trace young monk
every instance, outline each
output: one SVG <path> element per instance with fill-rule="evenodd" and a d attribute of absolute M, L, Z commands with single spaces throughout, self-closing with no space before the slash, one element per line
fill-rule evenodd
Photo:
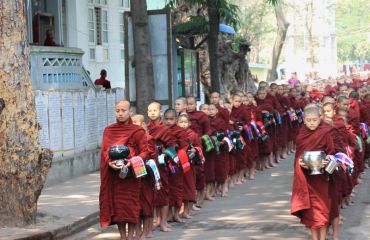
<path fill-rule="evenodd" d="M 207 104 L 202 104 L 199 106 L 199 110 L 203 112 L 207 115 L 209 115 L 209 105 Z"/>
<path fill-rule="evenodd" d="M 196 110 L 196 99 L 193 97 L 187 97 L 187 113 L 191 122 L 190 129 L 197 133 L 200 138 L 205 135 L 210 135 L 210 122 L 208 116 L 204 112 Z M 203 165 L 198 165 L 195 167 L 196 171 L 196 180 L 197 198 L 197 202 L 196 207 L 202 207 L 204 203 L 205 195 L 205 174 Z M 212 159 L 206 159 L 206 161 L 211 160 L 212 162 Z"/>
<path fill-rule="evenodd" d="M 244 126 L 250 122 L 250 117 L 247 112 L 246 106 L 242 104 L 242 93 L 237 92 L 232 95 L 232 110 L 230 114 L 230 122 L 235 130 L 242 132 Z M 230 186 L 242 184 L 245 180 L 244 174 L 247 168 L 248 162 L 248 158 L 250 157 L 249 150 L 250 146 L 246 145 L 243 149 L 234 149 L 232 153 L 232 157 L 234 157 L 235 167 L 234 173 L 232 177 L 232 182 Z"/>
<path fill-rule="evenodd" d="M 252 93 L 248 93 L 244 96 L 246 96 L 246 109 L 251 118 L 251 122 L 248 123 L 249 128 L 253 135 L 253 139 L 250 140 L 248 144 L 250 145 L 250 150 L 249 154 L 250 154 L 248 165 L 248 179 L 250 180 L 254 180 L 255 178 L 256 165 L 258 160 L 259 160 L 259 142 L 257 129 L 252 126 L 252 121 L 254 121 L 253 124 L 254 124 L 257 118 L 257 106 L 256 102 Z"/>
<path fill-rule="evenodd" d="M 160 190 L 155 193 L 154 200 L 153 202 L 156 210 L 156 225 L 155 227 L 159 226 L 161 231 L 167 232 L 172 230 L 167 222 L 169 206 L 169 174 L 168 169 L 165 163 L 163 153 L 165 149 L 170 147 L 174 148 L 176 141 L 169 129 L 169 127 L 164 125 L 161 119 L 162 112 L 160 106 L 159 102 L 151 102 L 148 107 L 148 116 L 150 120 L 148 124 L 148 128 L 149 134 L 153 137 L 156 142 L 157 148 L 157 153 L 163 161 L 159 163 L 158 169 L 160 174 L 161 180 L 162 185 Z"/>
<path fill-rule="evenodd" d="M 137 224 L 136 233 L 137 238 L 140 237 L 140 239 L 148 238 L 152 238 L 153 219 L 154 207 L 153 209 L 154 191 L 153 181 L 152 176 L 148 175 L 142 178 L 141 189 L 140 201 L 141 207 L 141 223 Z M 155 141 L 153 137 L 148 134 L 148 130 L 145 121 L 144 116 L 139 114 L 135 114 L 131 118 L 134 124 L 141 127 L 145 130 L 148 144 L 148 150 L 150 154 L 150 159 L 157 161 L 157 153 Z"/>
<path fill-rule="evenodd" d="M 183 223 L 185 221 L 180 218 L 180 210 L 183 202 L 184 174 L 181 168 L 177 166 L 178 168 L 176 172 L 169 175 L 169 203 L 171 208 L 170 211 L 170 219 L 175 222 Z M 180 150 L 187 150 L 188 146 L 187 139 L 187 135 L 184 129 L 176 125 L 177 118 L 176 115 L 176 111 L 173 109 L 167 109 L 164 113 L 164 123 L 168 126 L 171 133 L 176 140 L 177 148 L 177 152 Z"/>
<path fill-rule="evenodd" d="M 185 114 L 186 114 L 187 108 L 187 102 L 186 98 L 182 97 L 180 97 L 176 99 L 175 104 L 175 109 L 178 115 Z"/>
<path fill-rule="evenodd" d="M 227 131 L 228 125 L 217 115 L 218 111 L 217 107 L 213 104 L 209 104 L 209 116 L 211 124 L 211 128 L 212 136 L 216 136 L 216 140 L 218 141 L 219 148 L 218 153 L 216 149 L 212 151 L 212 158 L 214 158 L 215 162 L 214 168 L 216 185 L 211 183 L 211 187 L 209 189 L 208 195 L 212 197 L 216 192 L 222 197 L 226 197 L 226 189 L 225 185 L 227 174 L 224 169 L 226 163 L 224 154 L 228 154 L 228 146 L 223 139 L 217 139 L 217 134 L 223 133 L 227 137 Z"/>
<path fill-rule="evenodd" d="M 229 157 L 230 159 L 229 149 L 226 145 L 222 145 L 220 151 L 220 157 L 219 161 L 215 161 L 215 177 L 216 183 L 220 186 L 221 190 L 221 196 L 226 196 L 227 194 L 228 188 L 228 184 L 227 186 L 226 181 L 229 171 L 229 161 L 230 163 Z M 217 112 L 216 117 L 222 120 L 223 122 L 223 126 L 225 127 L 225 131 L 229 130 L 230 113 L 228 109 L 224 107 L 222 107 L 220 103 L 221 99 L 220 94 L 217 92 L 212 92 L 210 96 L 210 102 L 216 106 L 217 110 Z M 212 119 L 211 121 L 211 126 L 212 124 Z"/>
<path fill-rule="evenodd" d="M 275 166 L 273 162 L 274 161 L 273 156 L 273 143 L 271 139 L 269 139 L 265 141 L 261 141 L 259 146 L 260 152 L 260 158 L 261 162 L 260 166 L 262 171 L 265 167 L 267 169 Z M 267 95 L 267 91 L 263 88 L 259 88 L 257 92 L 256 98 L 257 106 L 258 116 L 262 117 L 262 122 L 263 120 L 263 114 L 269 114 L 273 112 L 273 106 L 271 102 L 267 98 L 266 100 Z M 274 134 L 274 127 L 269 125 L 266 129 L 266 130 L 269 136 L 275 135 Z"/>
<path fill-rule="evenodd" d="M 129 160 L 134 157 L 139 157 L 144 160 L 148 159 L 148 148 L 144 129 L 133 124 L 130 117 L 131 109 L 130 102 L 121 100 L 115 105 L 115 112 L 117 123 L 110 125 L 104 129 L 101 151 L 100 174 L 101 183 L 99 199 L 100 209 L 100 223 L 103 228 L 113 224 L 117 224 L 122 239 L 132 240 L 134 235 L 135 225 L 139 223 L 140 207 L 140 179 L 133 176 L 128 176 L 124 179 L 119 178 L 119 172 L 123 166 L 116 165 L 116 161 L 110 161 L 108 152 L 111 146 L 119 144 L 123 144 L 128 146 L 130 150 Z M 126 227 L 129 229 L 126 234 Z"/>
<path fill-rule="evenodd" d="M 327 227 L 329 223 L 330 204 L 329 193 L 328 178 L 325 174 L 314 175 L 310 175 L 311 170 L 309 168 L 303 161 L 303 155 L 305 151 L 324 151 L 327 155 L 335 152 L 333 141 L 330 134 L 331 128 L 326 124 L 322 124 L 319 108 L 310 106 L 304 109 L 304 126 L 301 128 L 297 137 L 296 146 L 296 153 L 294 165 L 294 170 L 293 187 L 291 203 L 291 213 L 301 219 L 301 223 L 311 230 L 311 236 L 313 240 L 326 240 Z M 325 167 L 328 161 L 324 159 L 323 166 Z"/>
<path fill-rule="evenodd" d="M 192 208 L 193 210 L 193 203 L 195 203 L 196 197 L 196 175 L 193 163 L 189 171 L 184 174 L 184 189 L 183 194 L 184 208 L 183 212 L 181 216 L 183 218 L 188 219 L 192 218 L 191 213 Z M 198 147 L 199 150 L 201 146 L 200 140 L 197 134 L 189 128 L 190 126 L 190 121 L 187 115 L 183 114 L 178 117 L 177 121 L 177 125 L 185 130 L 187 135 L 187 140 L 189 144 L 188 151 L 190 150 L 194 153 L 198 152 L 194 147 Z"/>

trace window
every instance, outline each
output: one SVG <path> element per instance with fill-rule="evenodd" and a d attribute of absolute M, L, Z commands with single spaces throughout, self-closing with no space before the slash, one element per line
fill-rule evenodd
<path fill-rule="evenodd" d="M 101 8 L 94 8 L 95 13 L 96 27 L 96 43 L 97 45 L 101 45 L 102 44 L 101 29 Z"/>
<path fill-rule="evenodd" d="M 120 59 L 123 60 L 124 60 L 125 56 L 125 54 L 124 49 L 121 49 L 120 52 Z"/>
<path fill-rule="evenodd" d="M 104 48 L 103 53 L 104 61 L 108 61 L 109 59 L 109 49 L 108 48 Z"/>
<path fill-rule="evenodd" d="M 119 26 L 120 30 L 120 44 L 124 44 L 124 13 L 120 13 L 120 22 Z"/>
<path fill-rule="evenodd" d="M 102 11 L 102 39 L 103 43 L 108 43 L 108 15 L 106 10 L 102 10 L 101 13 Z"/>
<path fill-rule="evenodd" d="M 89 8 L 88 11 L 88 19 L 89 35 L 89 41 L 90 43 L 94 43 L 95 41 L 95 29 L 94 22 L 95 24 L 94 17 L 94 10 L 91 8 Z"/>
<path fill-rule="evenodd" d="M 130 9 L 130 0 L 121 0 L 121 7 L 128 9 Z"/>
<path fill-rule="evenodd" d="M 91 60 L 95 60 L 95 48 L 90 48 L 89 51 L 89 59 Z"/>

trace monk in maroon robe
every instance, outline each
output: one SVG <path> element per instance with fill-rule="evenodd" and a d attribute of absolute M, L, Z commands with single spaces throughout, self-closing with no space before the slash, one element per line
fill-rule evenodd
<path fill-rule="evenodd" d="M 156 102 L 152 102 L 148 107 L 148 116 L 150 120 L 148 124 L 148 129 L 149 133 L 154 139 L 156 143 L 157 147 L 161 149 L 158 153 L 162 155 L 165 149 L 170 147 L 175 148 L 175 139 L 171 133 L 168 126 L 164 125 L 161 119 L 162 112 L 160 109 L 160 104 Z M 160 174 L 161 182 L 161 189 L 155 192 L 154 201 L 153 203 L 156 208 L 157 224 L 160 228 L 161 231 L 169 231 L 171 230 L 167 222 L 168 213 L 169 205 L 169 173 L 167 167 L 165 163 L 160 163 L 158 169 Z"/>
<path fill-rule="evenodd" d="M 329 224 L 330 202 L 329 194 L 328 177 L 324 174 L 314 175 L 310 175 L 311 170 L 309 170 L 308 166 L 303 162 L 302 158 L 305 151 L 323 151 L 327 154 L 332 154 L 335 152 L 333 141 L 330 134 L 331 128 L 326 124 L 320 124 L 320 113 L 318 108 L 311 107 L 305 109 L 304 123 L 305 125 L 301 128 L 297 137 L 296 146 L 296 152 L 294 166 L 294 170 L 293 187 L 291 203 L 291 213 L 301 219 L 301 223 L 311 230 L 312 239 L 316 239 L 325 240 L 326 236 L 327 226 Z M 328 161 L 324 159 L 323 163 L 324 167 Z"/>
<path fill-rule="evenodd" d="M 140 214 L 142 222 L 137 225 L 136 232 L 136 236 L 147 237 L 152 237 L 154 207 L 153 203 L 154 199 L 154 179 L 148 174 L 142 178 L 141 187 L 140 202 L 141 208 L 141 212 Z M 143 115 L 137 114 L 131 117 L 134 124 L 143 128 L 147 134 L 146 135 L 147 145 L 148 147 L 149 159 L 154 160 L 158 166 L 157 158 L 158 158 L 155 139 L 150 135 L 148 133 L 148 129 Z"/>
<path fill-rule="evenodd" d="M 269 168 L 274 166 L 272 152 L 273 154 L 273 142 L 271 138 L 273 137 L 275 133 L 274 128 L 272 125 L 266 128 L 267 134 L 268 132 L 269 137 L 270 138 L 265 141 L 260 141 L 259 151 L 260 155 L 261 163 L 261 170 L 263 170 L 263 168 Z M 270 100 L 266 98 L 267 94 L 267 92 L 264 88 L 260 88 L 257 92 L 256 98 L 257 108 L 258 117 L 262 117 L 257 121 L 263 121 L 262 116 L 264 114 L 268 114 L 273 113 L 274 109 L 272 104 Z"/>
<path fill-rule="evenodd" d="M 188 172 L 184 173 L 183 179 L 184 183 L 183 192 L 184 210 L 182 216 L 180 217 L 188 219 L 191 218 L 191 212 L 193 205 L 196 201 L 196 176 L 195 169 L 192 163 Z M 194 148 L 198 147 L 200 150 L 201 146 L 201 143 L 198 135 L 193 131 L 189 128 L 190 124 L 190 121 L 187 115 L 183 114 L 178 117 L 177 121 L 177 125 L 185 130 L 187 138 L 188 145 L 188 150 L 195 152 L 198 151 Z"/>
<path fill-rule="evenodd" d="M 108 152 L 111 146 L 120 144 L 124 144 L 128 146 L 130 150 L 130 158 L 137 156 L 144 160 L 148 159 L 147 144 L 145 136 L 145 131 L 140 127 L 133 124 L 130 118 L 130 103 L 127 101 L 121 101 L 116 104 L 116 115 L 117 123 L 110 125 L 104 129 L 101 151 L 100 173 L 101 181 L 99 201 L 100 205 L 100 223 L 102 227 L 106 227 L 112 224 L 117 224 L 121 235 L 121 239 L 132 239 L 135 226 L 139 221 L 140 207 L 140 187 L 141 183 L 139 178 L 137 178 L 131 174 L 124 179 L 119 178 L 119 170 L 123 167 L 116 165 L 116 161 L 110 161 Z M 128 232 L 126 235 L 126 222 L 128 225 Z"/>
<path fill-rule="evenodd" d="M 196 99 L 193 97 L 187 97 L 187 113 L 191 122 L 190 129 L 197 133 L 200 138 L 204 135 L 210 135 L 210 122 L 208 116 L 204 112 L 196 110 Z M 197 206 L 202 207 L 204 202 L 205 197 L 205 193 L 204 189 L 206 184 L 205 181 L 205 173 L 203 164 L 195 166 L 196 172 L 196 176 L 197 202 Z M 214 161 L 214 159 L 206 159 L 206 161 Z"/>
<path fill-rule="evenodd" d="M 242 134 L 243 126 L 249 123 L 251 119 L 247 111 L 246 106 L 242 102 L 242 98 L 243 96 L 237 93 L 234 93 L 231 100 L 232 108 L 230 115 L 230 122 L 232 125 L 234 130 L 240 131 Z M 250 145 L 245 145 L 242 149 L 238 149 L 234 148 L 231 154 L 235 161 L 235 172 L 232 178 L 231 186 L 236 184 L 238 185 L 245 181 L 244 176 L 248 163 L 248 157 L 250 156 L 249 151 Z"/>
<path fill-rule="evenodd" d="M 169 204 L 173 209 L 173 211 L 170 211 L 170 217 L 172 213 L 172 221 L 179 222 L 184 222 L 180 217 L 179 213 L 183 202 L 183 191 L 184 179 L 183 181 L 184 174 L 180 166 L 175 173 L 170 174 L 169 179 Z M 177 151 L 182 150 L 187 150 L 188 147 L 186 130 L 176 125 L 177 118 L 176 117 L 176 111 L 172 109 L 167 109 L 164 114 L 165 125 L 169 126 L 169 130 L 170 132 L 176 140 Z"/>
<path fill-rule="evenodd" d="M 228 186 L 226 183 L 230 168 L 230 159 L 229 148 L 226 144 L 221 146 L 219 155 L 215 162 L 215 179 L 218 186 L 218 190 L 221 194 L 221 196 L 227 196 Z M 224 126 L 220 129 L 222 129 L 226 132 L 229 128 L 230 115 L 229 110 L 219 105 L 221 100 L 219 92 L 212 92 L 210 98 L 211 103 L 215 105 L 217 109 L 217 113 L 216 118 L 222 120 L 223 122 L 221 126 Z"/>

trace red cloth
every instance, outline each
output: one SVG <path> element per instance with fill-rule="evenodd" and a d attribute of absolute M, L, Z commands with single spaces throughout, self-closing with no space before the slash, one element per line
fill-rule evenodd
<path fill-rule="evenodd" d="M 312 131 L 304 126 L 301 128 L 297 137 L 296 146 L 296 152 L 294 164 L 294 169 L 293 186 L 291 204 L 291 214 L 292 214 L 300 218 L 302 223 L 309 228 L 320 228 L 328 225 L 329 221 L 330 204 L 329 193 L 328 178 L 325 174 L 319 175 L 310 175 L 310 170 L 303 169 L 299 164 L 298 161 L 302 156 L 305 151 L 324 151 L 328 154 L 332 154 L 335 152 L 333 141 L 330 135 L 331 128 L 326 124 L 320 124 L 316 130 Z"/>
<path fill-rule="evenodd" d="M 171 206 L 175 206 L 179 207 L 181 206 L 183 201 L 184 175 L 183 171 L 180 169 L 177 173 L 172 175 L 170 173 L 169 178 L 169 205 Z M 176 125 L 175 125 L 171 127 L 170 126 L 169 130 L 175 139 L 180 149 L 186 150 L 188 146 L 186 130 Z"/>
<path fill-rule="evenodd" d="M 285 113 L 281 114 L 282 121 L 282 125 L 280 127 L 280 131 L 278 132 L 280 147 L 284 147 L 288 144 L 289 138 L 288 134 L 289 132 L 289 121 L 288 116 L 286 112 L 290 107 L 290 102 L 288 97 L 282 95 L 276 94 L 276 97 L 280 103 L 284 110 L 284 112 Z"/>
<path fill-rule="evenodd" d="M 290 130 L 288 136 L 290 141 L 295 141 L 296 137 L 298 134 L 300 128 L 300 124 L 296 121 L 291 123 Z M 299 102 L 295 97 L 291 96 L 290 95 L 290 99 L 291 107 L 295 110 L 299 108 L 300 108 L 300 106 Z"/>
<path fill-rule="evenodd" d="M 128 124 L 115 123 L 105 128 L 103 135 L 101 151 L 100 174 L 101 181 L 99 201 L 100 209 L 100 223 L 103 228 L 118 222 L 123 222 L 138 223 L 140 211 L 140 180 L 131 175 L 124 179 L 120 179 L 118 175 L 119 173 L 108 166 L 109 157 L 108 153 L 109 149 L 112 145 L 125 144 L 130 148 L 130 157 L 139 156 L 144 160 L 148 158 L 147 143 L 145 139 L 145 131 L 140 127 L 132 124 L 131 119 Z"/>
<path fill-rule="evenodd" d="M 223 184 L 226 180 L 229 173 L 230 165 L 230 158 L 227 146 L 225 145 L 221 146 L 219 159 L 218 157 L 216 160 L 215 165 L 215 180 L 219 183 Z M 230 113 L 227 109 L 222 107 L 218 105 L 216 105 L 217 109 L 218 109 L 217 118 L 219 118 L 223 120 L 225 129 L 222 130 L 226 130 L 225 131 L 229 129 Z"/>
<path fill-rule="evenodd" d="M 95 80 L 95 85 L 101 85 L 106 89 L 111 89 L 111 85 L 109 80 L 100 78 Z"/>
<path fill-rule="evenodd" d="M 150 121 L 147 126 L 150 134 L 155 140 L 157 145 L 158 143 L 162 147 L 163 151 L 167 148 L 175 146 L 175 139 L 171 133 L 169 127 L 164 125 L 161 121 L 157 123 Z M 160 190 L 155 192 L 154 199 L 154 206 L 160 207 L 161 206 L 165 206 L 169 205 L 169 183 L 168 181 L 169 175 L 167 167 L 164 165 L 159 165 L 158 169 L 160 174 L 162 186 Z"/>

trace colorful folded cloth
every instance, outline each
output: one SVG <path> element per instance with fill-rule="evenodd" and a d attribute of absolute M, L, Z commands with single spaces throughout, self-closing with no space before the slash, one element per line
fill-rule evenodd
<path fill-rule="evenodd" d="M 209 152 L 214 149 L 214 146 L 210 137 L 211 136 L 205 135 L 204 134 L 201 138 L 205 148 L 206 152 Z"/>
<path fill-rule="evenodd" d="M 185 173 L 189 171 L 190 171 L 190 164 L 188 156 L 186 151 L 182 149 L 181 148 L 178 152 L 177 157 L 178 155 L 179 161 L 180 162 L 183 172 Z"/>
<path fill-rule="evenodd" d="M 134 173 L 136 177 L 137 178 L 142 177 L 146 175 L 147 175 L 147 173 L 144 162 L 141 157 L 137 156 L 135 156 L 130 159 L 129 158 L 129 163 L 130 161 Z"/>
<path fill-rule="evenodd" d="M 220 147 L 218 139 L 216 136 L 212 136 L 213 144 L 214 144 L 214 148 L 217 154 L 220 154 Z"/>
<path fill-rule="evenodd" d="M 153 176 L 152 175 L 154 182 L 154 189 L 156 190 L 160 190 L 161 186 L 160 179 L 160 174 L 156 164 L 154 160 L 152 159 L 151 159 L 146 162 L 146 166 L 147 166 L 151 169 Z"/>

